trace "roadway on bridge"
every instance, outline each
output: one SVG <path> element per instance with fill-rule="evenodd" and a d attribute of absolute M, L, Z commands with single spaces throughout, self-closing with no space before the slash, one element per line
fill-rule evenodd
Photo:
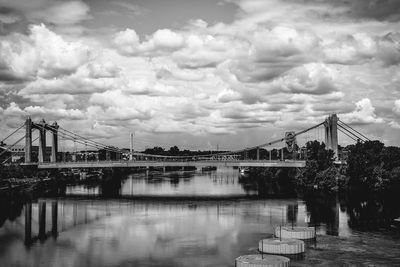
<path fill-rule="evenodd" d="M 305 167 L 307 161 L 280 161 L 258 160 L 246 160 L 248 161 L 240 160 L 225 161 L 211 160 L 207 160 L 203 161 L 99 161 L 77 162 L 61 162 L 51 163 L 47 162 L 38 164 L 38 169 L 52 169 L 75 168 L 124 168 L 147 167 L 218 167 L 295 167 L 300 168 Z"/>

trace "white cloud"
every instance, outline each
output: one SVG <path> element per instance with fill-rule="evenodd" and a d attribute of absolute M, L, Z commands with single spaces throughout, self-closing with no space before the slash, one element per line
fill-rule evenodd
<path fill-rule="evenodd" d="M 208 34 L 188 34 L 186 41 L 186 45 L 184 48 L 177 51 L 172 54 L 172 57 L 179 66 L 185 68 L 195 68 L 214 67 L 218 64 L 224 61 L 247 55 L 248 54 L 249 46 L 248 42 L 241 40 L 239 40 L 229 36 L 215 36 Z"/>
<path fill-rule="evenodd" d="M 184 43 L 184 38 L 179 34 L 168 29 L 160 29 L 162 30 L 157 30 L 153 35 L 151 39 L 149 39 L 148 43 L 154 43 L 153 46 L 156 47 L 170 49 L 176 49 L 182 47 Z"/>
<path fill-rule="evenodd" d="M 295 68 L 289 71 L 283 76 L 279 78 L 273 83 L 277 88 L 277 90 L 299 94 L 309 94 L 322 95 L 331 93 L 338 90 L 335 85 L 336 76 L 336 71 L 328 66 L 324 64 L 316 63 L 310 63 L 299 67 Z"/>
<path fill-rule="evenodd" d="M 139 37 L 136 32 L 132 29 L 126 29 L 126 30 L 118 32 L 114 37 L 114 41 L 113 39 L 114 44 L 119 51 L 124 54 L 134 54 L 136 51 L 139 45 L 140 41 L 139 42 Z"/>
<path fill-rule="evenodd" d="M 11 23 L 25 21 L 46 22 L 48 26 L 30 25 L 27 34 L 9 34 L 0 39 L 0 78 L 7 86 L 0 84 L 0 113 L 2 118 L 17 118 L 30 114 L 61 119 L 67 128 L 83 130 L 88 125 L 96 126 L 84 132 L 90 136 L 107 137 L 113 142 L 119 142 L 118 136 L 134 129 L 153 136 L 155 140 L 168 135 L 178 144 L 182 141 L 176 133 L 187 135 L 190 143 L 198 138 L 212 139 L 216 135 L 229 135 L 239 141 L 245 129 L 249 144 L 265 137 L 267 127 L 269 134 L 279 136 L 287 129 L 300 129 L 321 122 L 329 113 L 338 112 L 344 122 L 356 124 L 372 124 L 386 121 L 395 129 L 399 122 L 393 114 L 400 115 L 400 100 L 395 100 L 393 108 L 387 105 L 397 98 L 400 68 L 398 22 L 356 20 L 346 14 L 349 7 L 323 0 L 299 2 L 292 0 L 282 1 L 244 0 L 234 1 L 241 8 L 231 23 L 223 22 L 208 23 L 201 20 L 192 20 L 180 28 L 168 29 L 166 24 L 145 36 L 144 27 L 121 30 L 115 28 L 95 29 L 97 12 L 90 14 L 89 4 L 79 1 L 29 1 L 15 0 L 8 3 L 8 8 L 18 10 L 18 16 L 0 16 L 0 20 Z M 80 24 L 94 15 L 94 23 Z M 127 4 L 125 7 L 135 12 L 136 6 Z M 123 6 L 114 3 L 109 5 L 118 10 Z M 229 138 L 224 138 L 229 144 L 238 145 Z M 120 27 L 123 17 L 114 27 Z M 361 99 L 354 106 L 353 99 Z"/>
<path fill-rule="evenodd" d="M 179 33 L 173 31 L 169 29 L 160 29 L 155 32 L 150 36 L 147 36 L 146 40 L 141 43 L 139 37 L 134 29 L 126 29 L 115 34 L 113 42 L 118 51 L 123 54 L 128 55 L 156 55 L 176 50 L 183 47 L 185 41 L 183 36 Z"/>
<path fill-rule="evenodd" d="M 400 99 L 396 100 L 395 100 L 394 104 L 393 111 L 395 114 L 400 115 Z"/>
<path fill-rule="evenodd" d="M 9 38 L 0 41 L 0 50 L 1 60 L 15 75 L 30 79 L 36 76 L 45 77 L 54 77 L 69 74 L 75 72 L 77 68 L 89 60 L 90 56 L 89 48 L 80 42 L 67 42 L 62 38 L 47 28 L 43 25 L 34 25 L 30 27 L 30 34 L 27 38 L 18 34 L 9 36 Z"/>
<path fill-rule="evenodd" d="M 395 121 L 391 121 L 390 123 L 389 121 L 389 125 L 393 128 L 396 129 L 400 129 L 400 124 L 399 123 Z"/>
<path fill-rule="evenodd" d="M 29 83 L 21 90 L 19 91 L 19 95 L 28 97 L 32 94 L 69 94 L 74 95 L 85 94 L 89 94 L 97 92 L 102 92 L 115 87 L 116 85 L 114 79 L 110 78 L 93 79 L 79 76 L 80 75 L 75 75 L 63 78 L 57 79 L 44 79 L 39 77 L 36 80 Z"/>
<path fill-rule="evenodd" d="M 386 66 L 394 65 L 400 62 L 400 50 L 399 33 L 390 33 L 384 36 L 374 36 L 364 33 L 357 33 L 350 35 L 340 36 L 336 39 L 327 41 L 323 48 L 325 56 L 328 62 L 343 64 L 363 64 L 368 61 L 375 60 L 373 59 L 379 60 Z"/>
<path fill-rule="evenodd" d="M 341 120 L 342 120 L 347 123 L 356 124 L 362 124 L 381 123 L 385 121 L 381 118 L 377 117 L 375 113 L 375 108 L 372 104 L 370 100 L 371 99 L 365 98 L 355 103 L 356 107 L 354 111 L 350 113 L 340 115 Z"/>
<path fill-rule="evenodd" d="M 257 59 L 257 61 L 269 61 L 276 60 L 277 57 L 289 57 L 298 54 L 309 52 L 318 45 L 319 40 L 312 32 L 300 31 L 292 27 L 282 26 L 277 26 L 270 30 L 265 30 L 255 31 L 252 42 L 252 47 L 250 51 L 250 55 L 254 55 Z"/>
<path fill-rule="evenodd" d="M 8 117 L 15 118 L 14 120 L 19 121 L 25 120 L 26 116 L 31 116 L 32 118 L 37 120 L 46 117 L 47 120 L 57 120 L 61 119 L 68 120 L 76 120 L 84 118 L 84 113 L 80 110 L 75 109 L 53 108 L 48 108 L 41 106 L 29 106 L 22 108 L 16 103 L 12 102 L 4 111 L 3 114 Z"/>
<path fill-rule="evenodd" d="M 81 1 L 67 1 L 65 2 L 58 1 L 47 4 L 49 5 L 43 7 L 43 9 L 39 9 L 26 15 L 33 20 L 41 20 L 45 22 L 60 25 L 68 25 L 75 24 L 90 18 L 89 13 L 88 15 L 90 9 L 88 5 Z"/>

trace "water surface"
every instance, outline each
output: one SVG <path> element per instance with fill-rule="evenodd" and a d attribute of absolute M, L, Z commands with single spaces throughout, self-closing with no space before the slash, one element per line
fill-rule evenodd
<path fill-rule="evenodd" d="M 3 215 L 0 227 L 0 266 L 234 266 L 234 258 L 244 254 L 257 253 L 258 240 L 272 236 L 274 227 L 281 225 L 307 226 L 317 224 L 318 241 L 307 243 L 307 249 L 303 259 L 292 259 L 292 266 L 328 265 L 332 266 L 362 264 L 386 265 L 391 266 L 400 264 L 400 242 L 398 230 L 382 226 L 379 221 L 395 211 L 374 202 L 341 201 L 327 197 L 305 201 L 298 199 L 245 199 L 249 195 L 257 195 L 257 185 L 245 184 L 235 169 L 213 172 L 193 172 L 134 174 L 114 185 L 70 186 L 60 198 L 41 198 L 29 204 L 9 203 L 1 209 Z M 169 196 L 191 196 L 239 196 L 233 199 L 195 200 L 180 200 Z M 129 196 L 146 195 L 159 196 L 154 200 L 129 199 Z M 26 227 L 30 217 L 32 226 L 29 232 Z M 112 197 L 102 198 L 104 194 L 108 195 L 112 191 Z"/>

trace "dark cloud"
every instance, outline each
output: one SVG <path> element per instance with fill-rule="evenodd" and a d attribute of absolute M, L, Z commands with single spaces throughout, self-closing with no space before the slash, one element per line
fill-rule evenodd
<path fill-rule="evenodd" d="M 6 0 L 0 0 L 0 35 L 5 35 L 12 32 L 28 33 L 28 25 L 31 23 L 45 23 L 57 26 L 65 26 L 77 24 L 83 21 L 90 19 L 89 11 L 90 9 L 88 5 L 83 2 L 78 0 L 66 1 L 42 0 L 32 0 L 28 1 L 22 0 L 14 0 L 10 1 Z"/>
<path fill-rule="evenodd" d="M 297 66 L 295 62 L 286 62 L 288 61 L 270 63 L 260 62 L 242 61 L 236 66 L 231 69 L 232 73 L 236 75 L 239 81 L 244 82 L 256 82 L 269 81 L 280 76 L 287 71 Z"/>
<path fill-rule="evenodd" d="M 371 18 L 379 20 L 397 21 L 400 20 L 400 1 L 396 0 L 354 0 L 350 1 L 342 1 L 351 7 L 348 15 L 358 18 Z"/>
<path fill-rule="evenodd" d="M 13 72 L 8 69 L 1 69 L 0 67 L 0 81 L 7 82 L 15 82 L 22 81 L 24 80 L 20 77 L 16 76 Z"/>
<path fill-rule="evenodd" d="M 0 82 L 11 83 L 19 83 L 27 80 L 27 79 L 17 74 L 4 62 L 0 59 Z M 0 43 L 0 47 L 1 49 L 1 45 Z"/>
<path fill-rule="evenodd" d="M 325 4 L 329 6 L 345 8 L 345 11 L 341 14 L 351 18 L 360 19 L 373 19 L 381 21 L 400 21 L 400 1 L 396 0 L 303 0 L 304 3 L 308 4 L 312 4 L 316 5 Z M 321 13 L 321 17 L 331 17 L 333 18 L 338 16 L 329 16 L 329 9 L 326 9 L 322 15 Z M 292 2 L 299 3 L 299 1 L 295 0 L 289 0 Z"/>

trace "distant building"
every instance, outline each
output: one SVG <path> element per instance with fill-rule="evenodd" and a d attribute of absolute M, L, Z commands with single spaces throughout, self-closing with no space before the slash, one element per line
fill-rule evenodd
<path fill-rule="evenodd" d="M 105 160 L 121 160 L 122 157 L 122 153 L 120 153 L 103 149 L 101 149 L 98 151 L 99 155 L 99 159 L 100 161 Z M 114 147 L 113 147 L 109 147 L 110 150 L 119 149 Z"/>
<path fill-rule="evenodd" d="M 7 145 L 2 142 L 0 144 L 0 164 L 4 162 L 5 164 L 5 162 L 9 162 L 11 158 L 11 152 L 7 150 Z"/>
<path fill-rule="evenodd" d="M 20 162 L 24 161 L 25 155 L 25 146 L 21 145 L 14 145 L 13 147 L 9 146 L 6 146 L 10 152 L 9 156 L 10 158 L 9 162 Z M 37 161 L 39 148 L 38 146 L 32 146 L 32 161 Z M 45 160 L 46 161 L 50 160 L 51 152 L 51 147 L 46 147 Z"/>

